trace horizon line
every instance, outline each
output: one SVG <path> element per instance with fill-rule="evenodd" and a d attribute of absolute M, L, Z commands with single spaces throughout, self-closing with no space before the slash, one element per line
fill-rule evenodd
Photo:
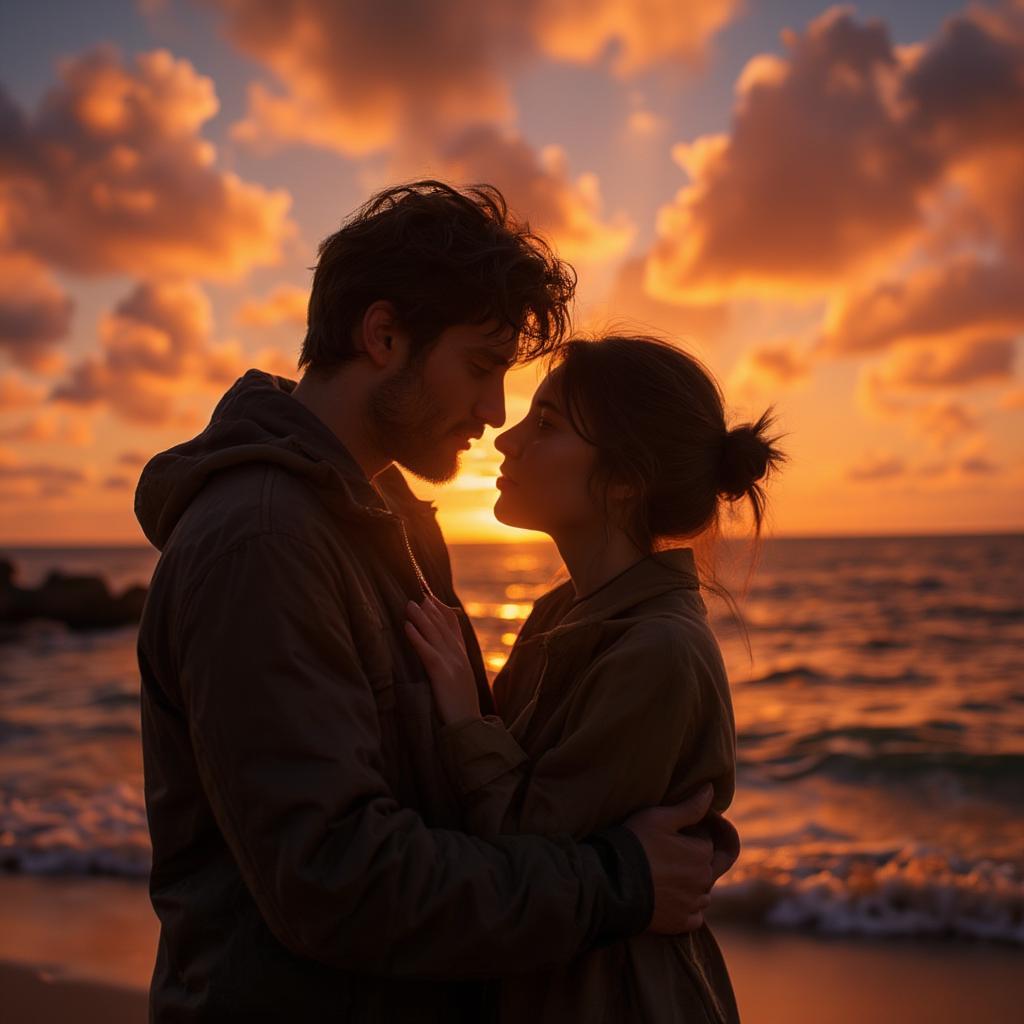
<path fill-rule="evenodd" d="M 765 543 L 775 540 L 823 540 L 888 539 L 974 537 L 1003 537 L 1024 535 L 1024 526 L 1007 529 L 922 532 L 832 533 L 781 533 L 762 535 L 761 541 Z M 7 549 L 33 550 L 62 549 L 66 550 L 110 548 L 158 550 L 145 542 L 92 540 L 67 542 L 17 541 L 12 542 L 0 541 L 0 551 Z M 447 542 L 447 546 L 514 546 L 526 544 L 554 544 L 549 537 L 528 540 L 474 539 L 452 540 Z M 731 536 L 721 536 L 722 541 L 749 541 L 753 539 L 745 535 Z"/>

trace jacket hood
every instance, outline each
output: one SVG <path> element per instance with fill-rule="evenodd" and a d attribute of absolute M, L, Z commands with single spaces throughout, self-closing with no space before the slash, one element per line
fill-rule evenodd
<path fill-rule="evenodd" d="M 135 492 L 135 514 L 148 540 L 160 551 L 189 504 L 211 477 L 224 470 L 250 462 L 271 463 L 307 480 L 339 516 L 395 518 L 389 507 L 405 515 L 434 515 L 434 507 L 414 497 L 399 469 L 392 465 L 375 478 L 388 497 L 387 505 L 344 445 L 316 415 L 291 396 L 297 382 L 251 368 L 221 397 L 206 428 L 199 435 L 154 456 L 143 469 Z"/>

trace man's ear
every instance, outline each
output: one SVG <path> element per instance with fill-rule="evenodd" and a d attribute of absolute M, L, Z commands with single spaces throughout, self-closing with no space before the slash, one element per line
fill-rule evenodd
<path fill-rule="evenodd" d="M 407 357 L 409 341 L 408 335 L 399 324 L 393 304 L 385 300 L 378 300 L 368 306 L 360 323 L 356 328 L 354 342 L 357 349 L 363 351 L 375 366 L 382 369 L 397 365 L 403 365 Z"/>

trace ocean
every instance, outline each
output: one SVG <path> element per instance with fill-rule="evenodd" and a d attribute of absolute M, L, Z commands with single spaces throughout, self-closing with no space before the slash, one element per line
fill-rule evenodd
<path fill-rule="evenodd" d="M 744 844 L 739 861 L 713 890 L 715 918 L 815 933 L 958 938 L 1024 944 L 1024 535 L 970 536 L 767 540 L 742 607 L 751 653 L 725 604 L 704 593 L 730 676 L 738 733 L 738 792 L 729 813 Z M 38 622 L 0 634 L 0 870 L 33 875 L 111 875 L 145 879 L 150 858 L 143 800 L 134 627 L 77 633 L 51 623 Z M 491 672 L 498 670 L 533 599 L 549 587 L 561 563 L 550 543 L 514 545 L 452 545 L 457 588 L 475 624 Z M 0 549 L 0 556 L 15 563 L 19 585 L 35 585 L 51 570 L 102 575 L 115 590 L 148 581 L 157 557 L 150 548 Z M 742 576 L 725 580 L 736 596 Z"/>

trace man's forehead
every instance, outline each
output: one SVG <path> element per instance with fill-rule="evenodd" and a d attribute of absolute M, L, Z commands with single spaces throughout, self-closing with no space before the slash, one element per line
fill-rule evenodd
<path fill-rule="evenodd" d="M 496 322 L 492 321 L 481 324 L 463 325 L 457 329 L 459 342 L 467 348 L 496 361 L 502 361 L 510 364 L 514 361 L 518 348 L 518 333 L 509 327 L 500 328 Z"/>

